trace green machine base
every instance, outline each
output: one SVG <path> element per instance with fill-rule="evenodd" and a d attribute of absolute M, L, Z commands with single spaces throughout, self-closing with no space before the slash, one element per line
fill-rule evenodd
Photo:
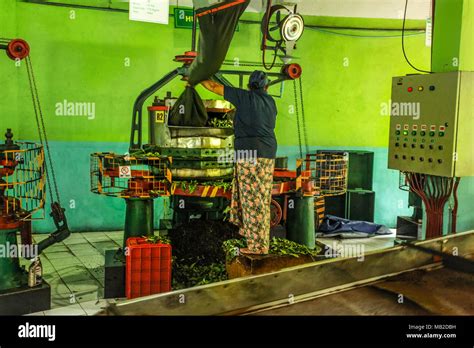
<path fill-rule="evenodd" d="M 125 248 L 127 239 L 131 237 L 152 236 L 154 233 L 154 210 L 153 199 L 129 198 L 126 201 L 126 213 L 123 244 L 123 249 Z"/>
<path fill-rule="evenodd" d="M 16 235 L 17 229 L 13 229 L 9 230 L 0 230 L 0 247 L 5 255 L 1 255 L 0 260 L 0 291 L 19 287 L 26 284 L 23 276 L 23 272 L 20 266 L 18 257 L 8 257 L 8 254 L 12 251 L 18 250 L 17 245 L 17 239 Z"/>
<path fill-rule="evenodd" d="M 288 209 L 287 228 L 287 239 L 306 246 L 311 249 L 315 249 L 315 234 L 314 211 L 314 196 L 303 197 L 294 197 L 294 208 Z"/>

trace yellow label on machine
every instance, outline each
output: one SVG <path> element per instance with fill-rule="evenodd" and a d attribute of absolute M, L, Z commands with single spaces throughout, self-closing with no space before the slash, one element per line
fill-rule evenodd
<path fill-rule="evenodd" d="M 165 111 L 156 111 L 155 114 L 155 122 L 158 123 L 164 123 L 165 121 Z"/>

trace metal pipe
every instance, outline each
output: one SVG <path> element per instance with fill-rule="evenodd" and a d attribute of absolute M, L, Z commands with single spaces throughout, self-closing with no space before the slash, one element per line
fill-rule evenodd
<path fill-rule="evenodd" d="M 167 84 L 173 80 L 176 76 L 185 74 L 187 68 L 181 67 L 172 71 L 143 91 L 140 94 L 137 98 L 134 104 L 132 118 L 132 123 L 130 141 L 130 150 L 137 150 L 141 148 L 142 144 L 142 109 L 145 101 L 153 94 Z M 137 135 L 138 139 L 135 139 Z"/>
<path fill-rule="evenodd" d="M 197 19 L 195 9 L 193 6 L 193 19 L 192 36 L 192 42 L 191 51 L 195 52 L 196 50 L 196 41 L 197 23 Z"/>

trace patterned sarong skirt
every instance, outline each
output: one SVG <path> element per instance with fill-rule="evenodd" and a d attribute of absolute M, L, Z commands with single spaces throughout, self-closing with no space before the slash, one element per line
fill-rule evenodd
<path fill-rule="evenodd" d="M 257 254 L 267 254 L 269 249 L 270 235 L 270 213 L 271 195 L 273 183 L 273 175 L 275 163 L 274 159 L 259 158 L 255 161 L 237 161 L 235 168 L 235 177 L 233 187 L 230 215 L 230 222 L 236 225 L 240 228 L 240 234 L 247 239 L 247 246 L 249 252 Z"/>

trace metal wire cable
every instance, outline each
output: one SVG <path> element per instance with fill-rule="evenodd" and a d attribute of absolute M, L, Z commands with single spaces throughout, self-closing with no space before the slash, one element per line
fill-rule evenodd
<path fill-rule="evenodd" d="M 298 99 L 297 86 L 296 80 L 293 80 L 294 92 L 294 104 L 296 116 L 297 126 L 298 141 L 299 145 L 300 158 L 303 158 L 302 142 L 301 133 L 301 129 L 299 113 L 299 107 L 297 97 Z"/>
<path fill-rule="evenodd" d="M 405 59 L 408 64 L 414 69 L 420 72 L 428 73 L 432 73 L 431 71 L 423 70 L 416 67 L 412 64 L 408 58 L 408 57 L 405 50 L 405 39 L 404 41 L 405 35 L 405 29 L 407 13 L 408 4 L 408 0 L 406 0 L 405 5 L 403 21 L 402 32 L 402 51 Z"/>
<path fill-rule="evenodd" d="M 26 64 L 31 93 L 37 125 L 40 142 L 45 145 L 46 153 L 45 170 L 48 183 L 48 189 L 51 200 L 51 203 L 56 202 L 60 204 L 60 197 L 53 163 L 51 155 L 51 152 L 45 126 L 43 114 L 37 88 L 36 81 L 30 56 L 26 57 Z M 56 201 L 53 195 L 53 188 L 55 195 Z"/>
<path fill-rule="evenodd" d="M 425 206 L 427 217 L 426 238 L 433 238 L 441 236 L 443 231 L 443 218 L 444 208 L 455 187 L 455 179 L 453 178 L 436 176 L 417 173 L 405 173 L 408 182 L 409 182 L 411 191 L 418 195 L 422 200 Z"/>
<path fill-rule="evenodd" d="M 306 125 L 305 114 L 304 102 L 303 93 L 303 89 L 302 78 L 300 75 L 299 82 L 300 96 L 301 108 L 302 124 L 304 141 L 306 153 L 309 153 L 309 145 L 308 141 Z"/>

